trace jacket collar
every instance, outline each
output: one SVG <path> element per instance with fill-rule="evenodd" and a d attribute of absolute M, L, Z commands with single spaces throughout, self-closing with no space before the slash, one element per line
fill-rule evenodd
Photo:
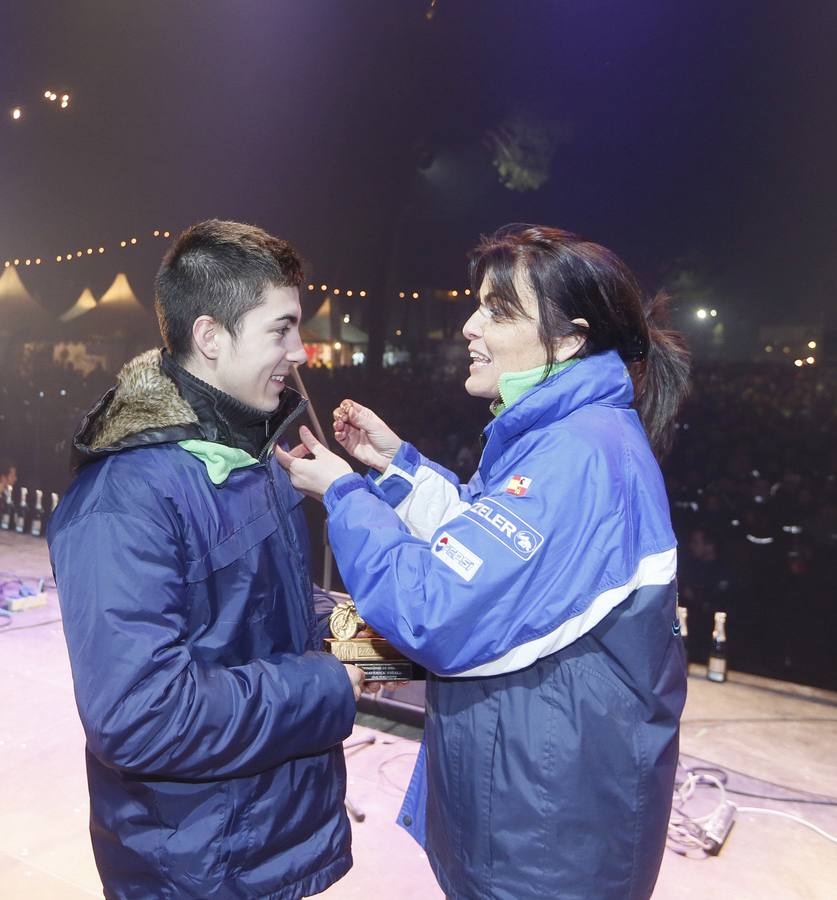
<path fill-rule="evenodd" d="M 257 458 L 261 456 L 272 436 L 277 434 L 282 424 L 302 402 L 303 409 L 306 403 L 297 392 L 284 387 L 278 409 L 269 414 L 243 403 L 203 381 L 176 363 L 169 353 L 164 350 L 162 354 L 162 370 L 175 383 L 180 394 L 196 414 L 206 440 L 243 450 Z"/>
<path fill-rule="evenodd" d="M 270 416 L 254 411 L 185 372 L 160 350 L 156 349 L 142 354 L 126 364 L 118 374 L 116 386 L 108 391 L 83 418 L 74 437 L 71 465 L 74 469 L 107 455 L 135 447 L 191 440 L 211 441 L 244 450 L 253 456 L 263 458 L 290 423 L 304 412 L 308 402 L 295 391 L 286 386 L 279 408 Z"/>
<path fill-rule="evenodd" d="M 489 467 L 502 453 L 506 445 L 514 438 L 536 426 L 544 426 L 561 420 L 583 407 L 594 404 L 625 408 L 630 407 L 634 396 L 633 386 L 627 369 L 617 351 L 611 350 L 582 359 L 577 364 L 550 376 L 543 382 L 534 386 L 484 429 L 485 448 L 480 468 Z"/>

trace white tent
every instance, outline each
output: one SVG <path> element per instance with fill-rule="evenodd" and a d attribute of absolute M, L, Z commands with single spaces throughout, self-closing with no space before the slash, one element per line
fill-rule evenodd
<path fill-rule="evenodd" d="M 27 339 L 39 338 L 49 331 L 52 319 L 28 291 L 14 266 L 8 266 L 0 277 L 0 335 L 8 337 L 14 336 Z"/>
<path fill-rule="evenodd" d="M 139 301 L 124 273 L 119 273 L 94 308 L 67 321 L 66 334 L 67 339 L 88 339 L 123 340 L 146 342 L 150 345 L 159 341 L 159 335 L 154 314 Z"/>
<path fill-rule="evenodd" d="M 91 290 L 86 287 L 73 306 L 71 307 L 59 317 L 59 320 L 64 323 L 71 321 L 89 312 L 96 307 L 97 302 Z"/>
<path fill-rule="evenodd" d="M 350 323 L 343 322 L 342 316 L 336 319 L 332 314 L 331 297 L 327 297 L 313 317 L 305 322 L 302 330 L 304 339 L 312 343 L 316 342 L 329 343 L 339 341 L 345 344 L 356 345 L 368 344 L 369 338 L 365 332 Z"/>

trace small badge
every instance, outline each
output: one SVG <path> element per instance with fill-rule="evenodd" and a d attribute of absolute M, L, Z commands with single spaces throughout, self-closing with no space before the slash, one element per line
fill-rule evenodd
<path fill-rule="evenodd" d="M 526 494 L 527 490 L 531 484 L 532 479 L 524 476 L 514 475 L 508 483 L 505 489 L 506 493 L 516 496 L 522 496 Z"/>
<path fill-rule="evenodd" d="M 448 533 L 444 532 L 437 540 L 433 548 L 433 554 L 465 580 L 470 582 L 483 563 L 483 559 L 478 556 Z"/>

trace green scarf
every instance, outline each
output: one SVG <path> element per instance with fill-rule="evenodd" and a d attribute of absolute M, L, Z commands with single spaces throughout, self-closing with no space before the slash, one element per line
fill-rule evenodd
<path fill-rule="evenodd" d="M 498 416 L 530 390 L 542 381 L 569 368 L 581 360 L 575 359 L 570 359 L 563 362 L 556 362 L 550 367 L 540 366 L 526 371 L 505 373 L 500 376 L 499 387 L 500 396 L 492 402 L 490 409 L 494 416 Z"/>
<path fill-rule="evenodd" d="M 242 449 L 233 448 L 222 444 L 199 440 L 184 440 L 177 444 L 205 464 L 211 482 L 216 485 L 223 484 L 234 469 L 247 467 L 258 464 L 258 460 Z"/>

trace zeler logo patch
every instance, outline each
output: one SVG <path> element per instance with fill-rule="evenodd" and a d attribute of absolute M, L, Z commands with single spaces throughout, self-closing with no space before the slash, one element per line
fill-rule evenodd
<path fill-rule="evenodd" d="M 476 502 L 463 514 L 480 526 L 523 560 L 529 560 L 543 543 L 543 536 L 535 529 L 496 500 L 492 499 L 485 499 Z"/>
<path fill-rule="evenodd" d="M 460 542 L 444 531 L 433 544 L 433 554 L 465 580 L 470 582 L 483 563 L 483 560 Z"/>

